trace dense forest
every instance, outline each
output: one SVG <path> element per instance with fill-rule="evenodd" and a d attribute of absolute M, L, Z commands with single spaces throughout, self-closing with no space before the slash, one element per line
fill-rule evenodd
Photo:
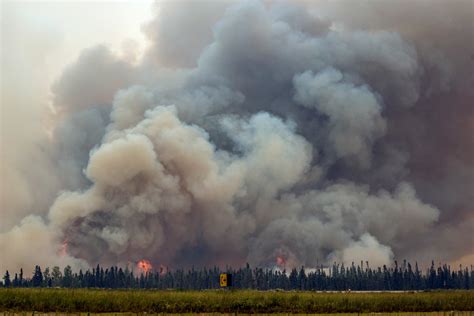
<path fill-rule="evenodd" d="M 429 269 L 422 271 L 417 264 L 413 266 L 405 261 L 400 265 L 395 261 L 394 266 L 389 268 L 385 266 L 376 268 L 370 268 L 368 262 L 357 265 L 353 264 L 348 267 L 334 263 L 332 267 L 326 268 L 307 269 L 303 267 L 289 271 L 257 268 L 251 268 L 248 264 L 243 268 L 236 269 L 228 268 L 223 271 L 216 267 L 199 269 L 194 268 L 187 270 L 180 269 L 172 271 L 162 268 L 158 271 L 151 271 L 144 272 L 139 267 L 137 272 L 129 268 L 114 267 L 104 268 L 98 265 L 92 270 L 73 272 L 70 266 L 65 267 L 63 271 L 58 267 L 41 269 L 40 265 L 36 266 L 31 277 L 25 277 L 23 270 L 12 276 L 7 270 L 3 278 L 3 287 L 53 287 L 76 288 L 134 288 L 157 289 L 212 289 L 219 288 L 219 276 L 221 272 L 232 273 L 233 288 L 267 290 L 272 289 L 295 290 L 418 290 L 441 289 L 474 289 L 474 273 L 473 266 L 469 268 L 460 266 L 457 270 L 453 270 L 447 265 L 440 265 L 435 268 L 434 261 Z"/>

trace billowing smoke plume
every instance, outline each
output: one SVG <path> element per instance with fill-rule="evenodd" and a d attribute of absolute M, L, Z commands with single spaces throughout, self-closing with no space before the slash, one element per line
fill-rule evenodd
<path fill-rule="evenodd" d="M 44 152 L 58 189 L 62 190 L 48 211 L 41 206 L 15 226 L 6 227 L 0 235 L 2 265 L 11 268 L 34 261 L 30 247 L 40 251 L 45 263 L 84 265 L 124 264 L 142 259 L 169 266 L 244 264 L 271 266 L 284 261 L 289 267 L 367 260 L 375 265 L 390 263 L 393 258 L 416 260 L 454 260 L 474 252 L 474 97 L 473 90 L 474 22 L 472 1 L 364 1 L 355 6 L 347 1 L 287 2 L 157 2 L 157 18 L 143 28 L 152 43 L 140 63 L 132 64 L 116 56 L 103 46 L 88 49 L 66 70 L 53 87 L 55 107 L 62 118 Z M 6 203 L 2 197 L 2 211 L 20 204 Z M 24 181 L 40 174 L 26 171 Z M 22 240 L 31 241 L 27 248 Z"/>

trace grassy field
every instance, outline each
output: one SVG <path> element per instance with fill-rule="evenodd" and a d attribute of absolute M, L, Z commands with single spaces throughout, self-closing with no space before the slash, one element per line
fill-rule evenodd
<path fill-rule="evenodd" d="M 145 315 L 152 316 L 150 315 L 193 316 L 197 315 L 202 316 L 219 316 L 252 315 L 258 315 L 262 316 L 266 315 L 273 316 L 283 316 L 294 315 L 287 313 L 251 313 L 253 314 L 245 313 L 150 313 L 76 313 L 50 312 L 48 313 L 34 312 L 0 312 L 0 315 L 7 316 L 132 316 Z M 445 311 L 441 312 L 402 312 L 380 313 L 304 313 L 294 314 L 297 315 L 329 316 L 473 316 L 474 312 L 468 311 Z"/>
<path fill-rule="evenodd" d="M 447 291 L 404 293 L 336 293 L 253 291 L 168 291 L 124 290 L 68 289 L 0 289 L 0 312 L 10 312 L 18 314 L 24 311 L 71 313 L 124 313 L 128 312 L 137 313 L 293 313 L 336 313 L 409 312 L 469 311 L 474 311 L 474 291 Z"/>
<path fill-rule="evenodd" d="M 160 313 L 155 314 L 141 313 L 55 313 L 57 312 L 49 313 L 27 312 L 0 312 L 0 315 L 9 316 L 82 316 L 126 316 L 149 315 L 188 315 L 213 316 L 236 315 L 236 313 L 182 313 L 178 314 Z M 302 314 L 304 315 L 327 316 L 470 316 L 474 315 L 474 312 L 466 311 L 451 311 L 449 312 L 406 312 L 384 313 L 332 313 Z M 244 314 L 240 313 L 237 315 L 266 315 L 277 316 L 290 315 L 287 313 L 261 314 Z M 302 315 L 301 313 L 296 315 Z"/>

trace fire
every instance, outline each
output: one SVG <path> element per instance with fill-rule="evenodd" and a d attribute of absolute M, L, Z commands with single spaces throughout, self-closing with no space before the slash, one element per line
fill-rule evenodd
<path fill-rule="evenodd" d="M 66 238 L 63 242 L 59 251 L 59 255 L 61 256 L 65 256 L 67 255 L 68 241 Z"/>
<path fill-rule="evenodd" d="M 152 268 L 152 264 L 147 260 L 143 259 L 139 261 L 138 260 L 137 266 L 140 271 L 145 274 L 151 271 L 153 267 Z"/>
<path fill-rule="evenodd" d="M 282 267 L 284 267 L 286 264 L 286 259 L 282 256 L 277 256 L 276 258 L 276 262 L 277 266 Z"/>

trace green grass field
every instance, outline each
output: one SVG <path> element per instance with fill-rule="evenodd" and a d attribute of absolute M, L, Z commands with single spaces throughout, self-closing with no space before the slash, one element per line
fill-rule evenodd
<path fill-rule="evenodd" d="M 84 313 L 74 312 L 70 313 L 58 312 L 51 312 L 47 313 L 43 312 L 10 312 L 0 312 L 0 315 L 7 316 L 129 316 L 148 315 L 195 316 L 195 315 L 206 316 L 256 315 L 264 316 L 265 315 L 274 316 L 293 315 L 290 313 L 133 313 L 129 312 L 123 313 Z M 407 316 L 473 316 L 474 312 L 470 311 L 444 311 L 440 312 L 392 312 L 384 313 L 386 312 L 360 313 L 296 313 L 295 315 L 331 316 Z"/>
<path fill-rule="evenodd" d="M 0 315 L 9 316 L 82 316 L 126 316 L 149 315 L 195 315 L 206 316 L 208 315 L 213 316 L 236 315 L 235 313 L 181 313 L 177 314 L 163 313 L 152 314 L 144 313 L 55 313 L 57 312 L 49 313 L 27 312 L 0 312 Z M 385 313 L 329 313 L 296 314 L 299 315 L 331 316 L 470 316 L 474 315 L 474 312 L 464 311 L 451 311 L 449 312 L 407 312 Z M 262 313 L 252 314 L 245 314 L 239 313 L 238 315 L 266 315 L 277 316 L 290 315 L 287 313 L 282 313 L 266 314 Z"/>
<path fill-rule="evenodd" d="M 256 291 L 163 291 L 141 290 L 108 290 L 86 289 L 0 289 L 0 312 L 6 312 L 21 314 L 25 311 L 33 311 L 45 313 L 163 313 L 362 313 L 425 312 L 458 311 L 474 311 L 474 291 L 447 291 L 404 293 L 335 293 Z"/>

